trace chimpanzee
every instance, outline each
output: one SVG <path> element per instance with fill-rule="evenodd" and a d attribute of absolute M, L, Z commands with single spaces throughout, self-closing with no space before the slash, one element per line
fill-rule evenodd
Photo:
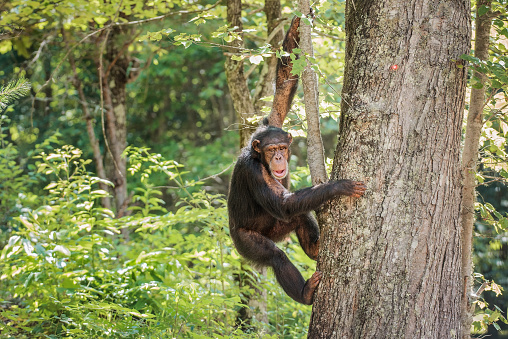
<path fill-rule="evenodd" d="M 277 67 L 276 88 L 272 111 L 263 121 L 264 125 L 253 134 L 250 144 L 243 149 L 238 159 L 231 178 L 228 202 L 230 233 L 237 250 L 241 255 L 255 263 L 272 267 L 279 283 L 290 297 L 303 304 L 312 304 L 314 292 L 322 276 L 321 272 L 315 272 L 309 280 L 305 281 L 298 270 L 274 243 L 283 240 L 290 232 L 295 231 L 302 248 L 310 258 L 317 260 L 319 245 L 319 227 L 310 212 L 338 195 L 347 195 L 359 198 L 365 191 L 365 185 L 361 182 L 346 180 L 330 182 L 302 189 L 293 193 L 289 191 L 290 180 L 289 173 L 290 146 L 292 141 L 291 135 L 280 128 L 288 112 L 298 84 L 298 76 L 291 74 L 292 65 L 289 57 L 285 56 L 279 60 Z M 295 17 L 292 22 L 283 42 L 283 49 L 290 53 L 299 43 L 299 29 L 300 18 Z"/>
<path fill-rule="evenodd" d="M 316 221 L 310 213 L 327 201 L 339 195 L 359 197 L 365 192 L 365 185 L 360 182 L 348 180 L 329 182 L 302 189 L 293 193 L 289 192 L 289 161 L 292 138 L 290 134 L 275 126 L 261 126 L 252 137 L 251 144 L 242 150 L 232 174 L 228 202 L 230 233 L 237 250 L 241 255 L 255 263 L 272 267 L 278 282 L 290 297 L 303 304 L 312 304 L 313 295 L 321 278 L 321 272 L 315 272 L 306 283 L 298 270 L 274 243 L 283 240 L 290 232 L 295 231 L 302 248 L 309 257 L 316 260 L 319 248 L 319 229 Z"/>

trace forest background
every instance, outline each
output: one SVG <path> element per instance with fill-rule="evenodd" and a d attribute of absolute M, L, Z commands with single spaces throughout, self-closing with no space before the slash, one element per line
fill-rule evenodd
<path fill-rule="evenodd" d="M 226 2 L 159 1 L 147 2 L 133 0 L 113 2 L 68 0 L 59 2 L 14 0 L 0 5 L 0 103 L 0 232 L 0 332 L 7 337 L 196 337 L 306 337 L 311 308 L 295 303 L 283 293 L 271 274 L 261 276 L 240 259 L 229 239 L 225 203 L 229 177 L 240 146 L 240 134 L 269 111 L 271 82 L 265 79 L 268 65 L 276 59 L 277 44 L 272 41 L 295 14 L 301 16 L 293 2 L 281 2 L 281 18 L 270 18 L 268 6 L 274 1 L 243 3 L 241 30 L 228 23 Z M 508 287 L 508 205 L 506 144 L 508 137 L 508 126 L 505 94 L 508 87 L 506 2 L 492 2 L 494 12 L 489 61 L 483 62 L 472 56 L 464 56 L 472 68 L 488 75 L 484 123 L 480 148 L 481 165 L 477 175 L 478 197 L 474 245 L 476 286 L 485 290 L 478 302 L 473 331 L 508 337 L 508 329 L 499 320 L 506 314 L 508 300 L 501 286 Z M 319 76 L 321 123 L 326 154 L 331 159 L 336 140 L 344 55 L 344 1 L 320 1 L 313 4 L 316 14 L 313 30 L 315 58 L 310 60 Z M 291 166 L 293 189 L 311 185 L 306 160 L 306 121 L 300 92 L 285 126 L 295 136 Z M 236 114 L 225 68 L 234 63 L 246 75 L 258 116 Z M 281 245 L 307 277 L 316 269 L 293 237 Z M 243 306 L 258 289 L 267 290 L 266 316 L 242 317 Z M 471 71 L 470 87 L 479 86 Z"/>

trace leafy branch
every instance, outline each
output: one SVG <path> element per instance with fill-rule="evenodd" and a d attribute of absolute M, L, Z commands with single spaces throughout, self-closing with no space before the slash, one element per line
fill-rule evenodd
<path fill-rule="evenodd" d="M 18 99 L 22 97 L 27 95 L 30 91 L 31 85 L 28 79 L 22 77 L 18 79 L 10 81 L 7 85 L 0 87 L 0 112 L 6 109 L 9 104 Z"/>

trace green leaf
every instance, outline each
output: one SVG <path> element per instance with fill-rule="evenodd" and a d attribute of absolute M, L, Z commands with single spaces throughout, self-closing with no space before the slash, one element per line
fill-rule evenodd
<path fill-rule="evenodd" d="M 25 239 L 24 238 L 22 242 L 25 251 L 28 256 L 32 256 L 33 254 L 34 248 L 29 240 Z"/>
<path fill-rule="evenodd" d="M 12 247 L 16 244 L 16 242 L 20 240 L 22 238 L 18 235 L 13 235 L 15 236 L 10 237 L 8 244 L 11 248 Z"/>
<path fill-rule="evenodd" d="M 478 8 L 478 12 L 479 16 L 481 16 L 485 14 L 489 11 L 489 7 L 488 7 L 484 5 L 482 5 L 482 6 Z"/>
<path fill-rule="evenodd" d="M 307 65 L 307 63 L 305 59 L 303 58 L 301 59 L 297 59 L 292 61 L 292 65 L 293 65 L 291 72 L 291 74 L 296 75 L 298 75 L 302 73 Z"/>
<path fill-rule="evenodd" d="M 474 321 L 472 325 L 473 325 L 473 328 L 475 332 L 480 332 L 478 331 L 482 330 L 482 326 L 481 321 Z"/>
<path fill-rule="evenodd" d="M 497 80 L 496 79 L 492 79 L 491 83 L 491 87 L 494 88 L 495 88 L 499 89 L 503 87 L 503 84 Z"/>
<path fill-rule="evenodd" d="M 95 190 L 90 193 L 92 195 L 103 196 L 105 197 L 109 195 L 109 193 L 107 191 L 103 190 Z"/>
<path fill-rule="evenodd" d="M 34 276 L 34 275 L 33 271 L 32 273 L 30 273 L 28 277 L 25 281 L 23 285 L 26 289 L 28 287 Z"/>
<path fill-rule="evenodd" d="M 504 230 L 508 230 L 508 218 L 503 218 L 499 220 L 499 223 L 502 229 Z"/>
<path fill-rule="evenodd" d="M 461 58 L 462 59 L 470 62 L 475 64 L 480 63 L 480 60 L 477 58 L 467 54 L 464 54 L 460 56 Z"/>
<path fill-rule="evenodd" d="M 30 91 L 31 86 L 30 82 L 26 79 L 22 77 L 21 79 L 11 81 L 5 86 L 0 87 L 0 112 L 7 107 L 8 104 L 15 100 L 27 95 Z"/>
<path fill-rule="evenodd" d="M 94 17 L 93 19 L 97 24 L 102 25 L 108 21 L 109 19 L 105 17 Z"/>
<path fill-rule="evenodd" d="M 35 246 L 35 249 L 36 253 L 42 255 L 44 257 L 46 256 L 46 252 L 44 247 L 40 244 L 38 242 Z"/>
<path fill-rule="evenodd" d="M 67 256 L 70 256 L 71 254 L 71 252 L 65 247 L 61 245 L 58 245 L 54 247 L 54 251 L 57 251 Z"/>

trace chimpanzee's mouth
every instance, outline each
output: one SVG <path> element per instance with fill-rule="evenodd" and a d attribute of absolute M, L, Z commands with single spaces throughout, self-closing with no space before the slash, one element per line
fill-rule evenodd
<path fill-rule="evenodd" d="M 287 173 L 286 169 L 285 169 L 277 171 L 278 170 L 272 170 L 272 175 L 275 177 L 273 178 L 279 179 L 277 180 L 284 179 L 286 177 Z"/>

